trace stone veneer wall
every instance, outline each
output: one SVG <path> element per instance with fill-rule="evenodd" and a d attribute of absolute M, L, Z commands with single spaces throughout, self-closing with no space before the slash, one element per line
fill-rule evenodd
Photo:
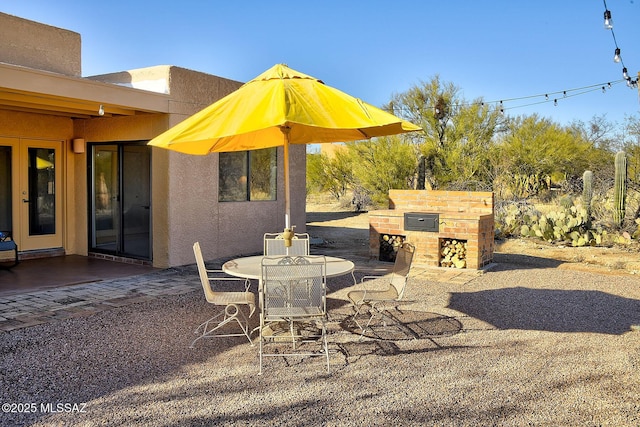
<path fill-rule="evenodd" d="M 441 239 L 452 238 L 467 241 L 467 268 L 478 269 L 492 262 L 494 249 L 494 196 L 492 192 L 443 191 L 420 190 L 389 190 L 390 210 L 370 211 L 370 256 L 375 258 L 379 256 L 381 234 L 401 235 L 406 237 L 406 240 L 416 246 L 415 263 L 438 267 L 440 261 L 439 248 Z M 404 229 L 404 212 L 418 212 L 439 213 L 439 232 L 409 231 Z"/>

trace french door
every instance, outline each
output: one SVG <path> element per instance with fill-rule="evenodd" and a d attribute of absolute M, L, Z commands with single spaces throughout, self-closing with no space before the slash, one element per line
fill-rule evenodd
<path fill-rule="evenodd" d="M 151 259 L 150 184 L 150 149 L 146 145 L 140 144 L 120 143 L 122 144 L 91 144 L 90 185 L 90 251 L 149 260 Z"/>
<path fill-rule="evenodd" d="M 62 150 L 63 141 L 36 140 L 21 138 L 10 138 L 0 137 L 0 162 L 4 168 L 0 178 L 0 212 L 2 216 L 0 223 L 2 229 L 11 231 L 21 251 L 63 248 Z"/>

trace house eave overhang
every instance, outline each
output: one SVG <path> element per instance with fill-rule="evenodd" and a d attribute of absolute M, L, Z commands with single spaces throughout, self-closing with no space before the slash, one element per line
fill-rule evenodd
<path fill-rule="evenodd" d="M 170 96 L 166 94 L 147 91 L 78 77 L 74 77 L 0 62 L 0 109 L 31 112 L 76 118 L 123 116 L 130 116 L 140 114 L 168 113 Z"/>

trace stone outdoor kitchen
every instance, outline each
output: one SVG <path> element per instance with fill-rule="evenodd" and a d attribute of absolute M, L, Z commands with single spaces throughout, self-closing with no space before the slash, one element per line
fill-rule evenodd
<path fill-rule="evenodd" d="M 393 245 L 405 241 L 415 244 L 416 252 L 414 262 L 421 265 L 437 267 L 441 266 L 474 269 L 480 269 L 493 261 L 494 243 L 494 196 L 491 192 L 412 190 L 389 190 L 389 209 L 369 212 L 370 257 L 393 262 Z"/>

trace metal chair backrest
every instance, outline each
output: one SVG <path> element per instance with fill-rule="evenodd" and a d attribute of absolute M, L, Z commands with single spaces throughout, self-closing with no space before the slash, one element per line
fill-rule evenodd
<path fill-rule="evenodd" d="M 281 233 L 265 233 L 264 238 L 264 250 L 263 255 L 268 256 L 295 255 L 310 255 L 310 236 L 306 233 L 295 233 L 292 241 L 292 245 L 288 248 L 285 247 L 284 240 Z"/>
<path fill-rule="evenodd" d="M 307 317 L 314 317 L 326 315 L 326 260 L 324 256 L 286 256 L 282 257 L 264 257 L 262 263 L 262 294 L 260 299 L 262 312 L 266 319 L 280 318 L 297 319 Z"/>
<path fill-rule="evenodd" d="M 399 247 L 391 276 L 391 285 L 395 287 L 398 294 L 398 299 L 402 299 L 405 289 L 415 251 L 414 245 L 405 242 Z"/>
<path fill-rule="evenodd" d="M 205 264 L 200 247 L 199 242 L 194 242 L 193 248 L 200 279 L 207 301 L 214 302 L 216 294 L 212 289 L 210 283 Z"/>

